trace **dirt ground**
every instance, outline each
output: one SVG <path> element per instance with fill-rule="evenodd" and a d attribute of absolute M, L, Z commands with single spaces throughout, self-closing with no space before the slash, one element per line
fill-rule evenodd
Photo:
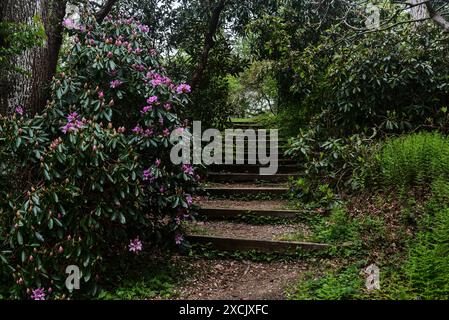
<path fill-rule="evenodd" d="M 177 289 L 177 299 L 198 300 L 282 300 L 286 299 L 286 289 L 290 286 L 296 283 L 302 273 L 306 272 L 310 266 L 306 263 L 301 261 L 277 262 L 264 263 L 232 260 L 198 260 L 192 263 L 194 268 L 201 271 L 184 285 Z"/>

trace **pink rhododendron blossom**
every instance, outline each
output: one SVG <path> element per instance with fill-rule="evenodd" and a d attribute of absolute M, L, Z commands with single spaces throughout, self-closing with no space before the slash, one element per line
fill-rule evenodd
<path fill-rule="evenodd" d="M 143 246 L 141 241 L 137 238 L 138 239 L 131 240 L 129 246 L 128 245 L 129 251 L 130 252 L 138 253 L 141 252 L 143 250 Z"/>
<path fill-rule="evenodd" d="M 152 137 L 154 133 L 152 129 L 146 129 L 144 133 L 144 136 L 147 137 Z"/>
<path fill-rule="evenodd" d="M 109 58 L 112 58 L 113 56 L 113 54 L 110 50 L 107 54 L 108 59 Z"/>
<path fill-rule="evenodd" d="M 72 29 L 79 30 L 81 29 L 79 25 L 77 25 L 73 19 L 64 19 L 62 23 L 63 27 L 70 30 Z"/>
<path fill-rule="evenodd" d="M 187 195 L 186 197 L 186 201 L 189 206 L 193 204 L 193 199 L 191 195 Z"/>
<path fill-rule="evenodd" d="M 160 159 L 158 159 L 155 161 L 155 165 L 158 167 L 160 167 L 161 163 L 162 163 Z"/>
<path fill-rule="evenodd" d="M 131 131 L 134 133 L 139 134 L 143 132 L 142 128 L 138 126 L 137 126 Z"/>
<path fill-rule="evenodd" d="M 155 179 L 153 174 L 151 170 L 152 169 L 146 169 L 148 170 L 144 170 L 143 176 L 143 180 L 146 181 L 153 182 Z"/>
<path fill-rule="evenodd" d="M 184 240 L 184 238 L 181 234 L 177 234 L 175 237 L 175 242 L 177 245 L 181 245 Z"/>
<path fill-rule="evenodd" d="M 134 51 L 134 52 L 136 55 L 140 55 L 142 53 L 142 49 L 140 48 L 136 48 Z"/>
<path fill-rule="evenodd" d="M 176 92 L 179 94 L 185 93 L 189 93 L 191 92 L 191 88 L 190 85 L 186 84 L 181 84 L 176 88 Z"/>
<path fill-rule="evenodd" d="M 147 99 L 147 103 L 150 104 L 150 105 L 158 102 L 158 98 L 157 96 L 153 96 Z"/>
<path fill-rule="evenodd" d="M 146 106 L 142 109 L 141 114 L 145 114 L 152 110 L 153 107 L 151 106 Z"/>
<path fill-rule="evenodd" d="M 32 293 L 31 298 L 34 300 L 45 300 L 45 296 L 46 296 L 44 288 L 38 288 L 33 290 L 32 289 Z"/>
<path fill-rule="evenodd" d="M 123 84 L 124 83 L 120 80 L 113 80 L 115 81 L 111 81 L 110 84 L 110 88 L 114 88 L 113 89 L 117 88 Z"/>
<path fill-rule="evenodd" d="M 23 107 L 19 106 L 18 105 L 15 109 L 15 112 L 20 115 L 23 116 L 24 112 L 24 111 Z"/>
<path fill-rule="evenodd" d="M 99 99 L 102 100 L 104 99 L 104 95 L 105 96 L 103 91 L 99 91 L 98 96 Z"/>
<path fill-rule="evenodd" d="M 193 166 L 189 164 L 185 164 L 182 166 L 182 170 L 183 170 L 185 174 L 193 176 L 195 174 Z"/>
<path fill-rule="evenodd" d="M 164 105 L 164 109 L 167 111 L 170 111 L 172 108 L 171 104 L 168 103 Z"/>
<path fill-rule="evenodd" d="M 83 129 L 84 127 L 85 122 L 84 120 L 82 121 L 78 120 L 79 116 L 76 112 L 72 112 L 74 113 L 68 115 L 67 117 L 67 121 L 68 121 L 66 125 L 60 128 L 63 133 L 66 134 L 72 132 L 76 132 L 80 129 Z"/>
<path fill-rule="evenodd" d="M 138 26 L 141 32 L 144 33 L 148 33 L 150 30 L 148 26 L 143 24 L 142 24 Z"/>
<path fill-rule="evenodd" d="M 166 137 L 170 136 L 170 130 L 167 128 L 163 130 L 163 136 Z"/>

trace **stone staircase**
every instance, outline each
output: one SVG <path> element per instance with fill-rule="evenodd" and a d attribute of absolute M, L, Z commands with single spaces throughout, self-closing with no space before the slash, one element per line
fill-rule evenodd
<path fill-rule="evenodd" d="M 306 239 L 307 228 L 298 222 L 298 217 L 306 213 L 289 207 L 289 201 L 285 199 L 289 191 L 289 179 L 298 175 L 298 167 L 293 160 L 283 156 L 287 140 L 281 137 L 279 141 L 279 169 L 277 175 L 259 175 L 260 164 L 234 164 L 214 165 L 210 167 L 205 188 L 206 194 L 198 199 L 197 203 L 201 208 L 199 214 L 201 219 L 206 219 L 206 222 L 195 222 L 189 227 L 187 240 L 193 244 L 208 245 L 213 249 L 227 251 L 254 251 L 268 253 L 279 253 L 292 254 L 302 251 L 313 251 L 329 249 L 329 245 L 316 243 L 282 240 L 296 233 L 303 233 Z M 268 222 L 264 225 L 253 225 L 240 221 L 246 217 L 251 217 L 257 219 L 282 219 L 285 224 L 281 226 Z M 239 129 L 264 129 L 255 122 L 240 122 L 230 124 L 230 128 Z"/>

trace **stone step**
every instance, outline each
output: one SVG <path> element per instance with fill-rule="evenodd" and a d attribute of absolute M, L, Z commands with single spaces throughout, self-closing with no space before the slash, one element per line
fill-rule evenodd
<path fill-rule="evenodd" d="M 303 251 L 320 251 L 329 249 L 331 246 L 326 244 L 302 242 L 277 241 L 271 240 L 262 240 L 241 238 L 237 238 L 203 235 L 188 235 L 187 240 L 192 243 L 204 245 L 210 245 L 214 250 L 229 251 L 257 251 L 267 253 L 275 253 L 294 254 L 298 252 L 298 250 Z"/>
<path fill-rule="evenodd" d="M 208 175 L 208 180 L 215 182 L 246 182 L 265 181 L 276 182 L 287 181 L 291 178 L 295 178 L 299 176 L 299 173 L 295 174 L 285 174 L 267 175 L 263 175 L 247 173 L 223 173 L 209 172 Z"/>
<path fill-rule="evenodd" d="M 301 212 L 293 210 L 276 210 L 250 209 L 228 208 L 220 208 L 202 207 L 199 212 L 200 215 L 208 218 L 209 219 L 230 219 L 228 220 L 238 219 L 247 216 L 256 216 L 274 218 L 291 219 L 295 219 Z"/>
<path fill-rule="evenodd" d="M 265 195 L 280 196 L 288 194 L 290 188 L 286 187 L 271 187 L 273 186 L 265 187 L 245 186 L 231 187 L 222 186 L 218 187 L 213 187 L 205 188 L 205 191 L 212 196 L 223 196 L 225 197 L 237 195 L 241 196 L 260 195 Z"/>
<path fill-rule="evenodd" d="M 239 164 L 229 165 L 224 164 L 222 165 L 214 165 L 209 168 L 214 172 L 218 172 L 239 173 L 259 173 L 261 168 L 268 167 L 267 165 L 261 166 L 263 165 L 252 165 L 248 164 L 238 165 Z M 299 166 L 296 164 L 282 164 L 285 163 L 289 163 L 286 161 L 282 161 L 284 162 L 279 161 L 278 173 L 294 173 L 298 171 Z"/>

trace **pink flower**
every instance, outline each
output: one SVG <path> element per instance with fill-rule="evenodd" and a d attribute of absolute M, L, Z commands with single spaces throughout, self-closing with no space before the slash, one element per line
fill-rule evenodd
<path fill-rule="evenodd" d="M 170 111 L 172 108 L 171 104 L 168 103 L 164 105 L 164 109 L 167 111 Z"/>
<path fill-rule="evenodd" d="M 175 237 L 175 242 L 177 245 L 181 245 L 184 240 L 184 238 L 181 234 L 177 234 Z"/>
<path fill-rule="evenodd" d="M 191 195 L 186 195 L 186 201 L 189 206 L 191 206 L 193 203 L 193 199 Z"/>
<path fill-rule="evenodd" d="M 126 128 L 124 127 L 119 127 L 117 131 L 119 133 L 124 133 L 126 130 Z"/>
<path fill-rule="evenodd" d="M 179 94 L 185 93 L 189 93 L 191 92 L 191 88 L 190 85 L 186 84 L 181 84 L 176 88 L 176 92 Z"/>
<path fill-rule="evenodd" d="M 161 160 L 159 159 L 158 158 L 155 162 L 156 167 L 160 167 L 161 163 Z"/>
<path fill-rule="evenodd" d="M 143 180 L 146 181 L 150 181 L 150 182 L 154 181 L 154 177 L 151 171 L 151 169 L 146 169 L 148 170 L 144 170 L 143 176 Z"/>
<path fill-rule="evenodd" d="M 152 86 L 155 87 L 159 86 L 163 83 L 162 80 L 158 79 L 153 79 L 151 82 Z"/>
<path fill-rule="evenodd" d="M 183 170 L 185 174 L 193 176 L 195 174 L 193 166 L 189 164 L 185 164 L 182 166 L 182 170 Z"/>
<path fill-rule="evenodd" d="M 142 109 L 141 114 L 145 114 L 152 110 L 152 106 L 146 106 Z"/>
<path fill-rule="evenodd" d="M 111 81 L 110 84 L 110 88 L 114 88 L 113 89 L 117 88 L 123 84 L 123 82 L 119 80 L 113 80 L 115 81 Z"/>
<path fill-rule="evenodd" d="M 160 187 L 160 190 L 159 190 L 161 194 L 165 193 L 166 190 L 165 187 L 161 186 L 163 187 Z"/>
<path fill-rule="evenodd" d="M 143 24 L 138 26 L 140 27 L 139 28 L 142 33 L 148 33 L 150 30 L 148 26 Z"/>
<path fill-rule="evenodd" d="M 15 109 L 15 112 L 20 115 L 23 116 L 24 112 L 24 111 L 23 107 L 19 106 L 18 105 Z"/>
<path fill-rule="evenodd" d="M 144 135 L 145 137 L 149 137 L 153 136 L 154 133 L 152 129 L 146 129 Z"/>
<path fill-rule="evenodd" d="M 78 119 L 79 116 L 78 116 L 77 112 L 74 112 L 72 113 L 67 116 L 67 120 L 68 122 L 72 122 Z"/>
<path fill-rule="evenodd" d="M 67 116 L 67 121 L 68 121 L 66 125 L 60 128 L 63 133 L 66 134 L 70 132 L 76 132 L 80 129 L 82 129 L 84 128 L 85 120 L 82 121 L 78 120 L 79 117 L 77 113 L 75 112 L 72 113 Z"/>
<path fill-rule="evenodd" d="M 141 241 L 137 238 L 135 239 L 130 241 L 130 243 L 128 247 L 129 248 L 129 252 L 139 253 L 140 252 L 143 250 L 143 246 Z"/>
<path fill-rule="evenodd" d="M 140 48 L 136 48 L 134 51 L 135 54 L 140 55 L 142 53 L 142 49 Z"/>
<path fill-rule="evenodd" d="M 73 19 L 64 19 L 62 23 L 63 27 L 70 30 L 71 29 L 81 30 L 79 29 L 81 28 L 77 25 Z"/>
<path fill-rule="evenodd" d="M 102 91 L 101 90 L 98 94 L 98 98 L 101 100 L 105 99 L 104 98 L 104 92 Z"/>
<path fill-rule="evenodd" d="M 38 288 L 33 290 L 32 289 L 32 293 L 31 298 L 34 300 L 45 300 L 45 296 L 46 296 L 44 288 Z"/>
<path fill-rule="evenodd" d="M 157 96 L 153 96 L 147 99 L 147 103 L 150 104 L 150 105 L 155 103 L 158 102 L 158 98 Z"/>
<path fill-rule="evenodd" d="M 113 54 L 110 50 L 107 54 L 108 59 L 109 58 L 112 58 L 113 56 Z"/>
<path fill-rule="evenodd" d="M 137 126 L 131 131 L 134 133 L 139 134 L 143 132 L 142 128 L 138 126 Z"/>
<path fill-rule="evenodd" d="M 170 130 L 167 128 L 163 130 L 163 136 L 166 137 L 170 136 Z"/>

